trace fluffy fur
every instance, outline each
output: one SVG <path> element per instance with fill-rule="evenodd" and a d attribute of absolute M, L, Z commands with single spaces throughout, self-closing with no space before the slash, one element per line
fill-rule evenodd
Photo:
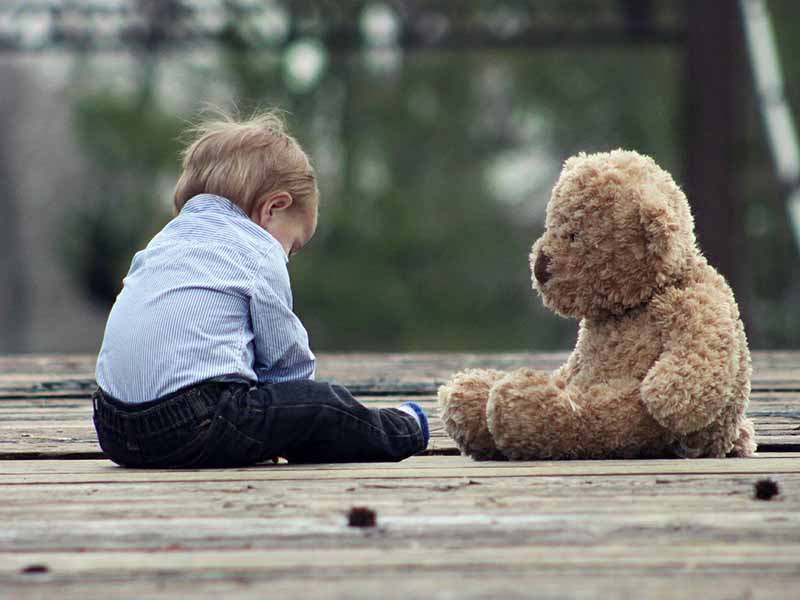
<path fill-rule="evenodd" d="M 708 264 L 696 245 L 689 203 L 673 179 L 650 158 L 631 151 L 572 156 L 565 164 L 548 205 L 545 234 L 534 244 L 530 258 L 534 285 L 545 305 L 560 315 L 580 319 L 577 346 L 565 364 L 552 373 L 528 369 L 507 373 L 490 370 L 468 370 L 457 374 L 438 391 L 443 424 L 462 452 L 476 459 L 534 459 L 750 456 L 756 449 L 752 422 L 744 416 L 749 397 L 751 368 L 747 341 L 734 297 L 726 281 Z"/>

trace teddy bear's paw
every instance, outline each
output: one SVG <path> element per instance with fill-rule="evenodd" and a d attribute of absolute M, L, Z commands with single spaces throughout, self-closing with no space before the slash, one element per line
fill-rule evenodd
<path fill-rule="evenodd" d="M 456 374 L 449 382 L 439 388 L 438 397 L 440 416 L 446 432 L 455 442 L 462 454 L 470 456 L 477 460 L 491 460 L 504 458 L 497 450 L 486 424 L 486 406 L 492 385 L 506 374 L 504 372 L 488 369 L 470 369 Z"/>
<path fill-rule="evenodd" d="M 729 456 L 738 457 L 750 457 L 756 452 L 757 446 L 755 439 L 754 425 L 751 419 L 745 419 L 740 423 L 737 440 L 734 443 L 733 449 L 729 452 Z"/>
<path fill-rule="evenodd" d="M 497 448 L 511 460 L 569 458 L 574 449 L 580 447 L 576 440 L 580 407 L 571 401 L 561 380 L 546 372 L 529 369 L 521 369 L 500 380 L 491 390 L 487 407 L 487 424 Z"/>

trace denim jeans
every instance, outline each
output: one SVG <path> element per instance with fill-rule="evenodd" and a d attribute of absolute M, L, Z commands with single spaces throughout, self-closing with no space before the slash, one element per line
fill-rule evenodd
<path fill-rule="evenodd" d="M 371 409 L 362 405 L 343 387 L 323 382 L 304 380 L 274 384 L 250 385 L 246 383 L 204 382 L 157 400 L 140 404 L 126 404 L 109 396 L 99 389 L 94 393 L 94 422 L 101 448 L 111 460 L 122 466 L 153 468 L 189 468 L 243 466 L 254 464 L 280 456 L 291 462 L 308 463 L 398 461 L 424 450 L 423 435 L 414 417 L 396 408 Z"/>

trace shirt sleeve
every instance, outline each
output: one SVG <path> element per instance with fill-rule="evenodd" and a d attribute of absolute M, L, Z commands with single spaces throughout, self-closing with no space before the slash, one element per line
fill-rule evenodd
<path fill-rule="evenodd" d="M 307 332 L 299 319 L 292 310 L 292 296 L 288 272 L 283 258 L 275 256 L 274 252 L 265 258 L 255 278 L 250 304 L 250 310 L 254 336 L 255 371 L 259 382 L 277 382 L 302 379 L 313 379 L 315 375 L 315 356 L 310 350 Z"/>

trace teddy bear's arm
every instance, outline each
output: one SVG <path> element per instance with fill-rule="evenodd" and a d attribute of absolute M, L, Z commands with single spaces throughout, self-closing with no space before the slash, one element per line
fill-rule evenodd
<path fill-rule="evenodd" d="M 654 314 L 662 332 L 663 352 L 645 377 L 640 388 L 642 401 L 654 419 L 669 430 L 681 435 L 691 433 L 711 424 L 721 411 L 730 393 L 739 356 L 735 339 L 736 325 L 727 304 L 718 291 L 708 285 L 680 290 L 670 290 L 653 302 Z"/>

